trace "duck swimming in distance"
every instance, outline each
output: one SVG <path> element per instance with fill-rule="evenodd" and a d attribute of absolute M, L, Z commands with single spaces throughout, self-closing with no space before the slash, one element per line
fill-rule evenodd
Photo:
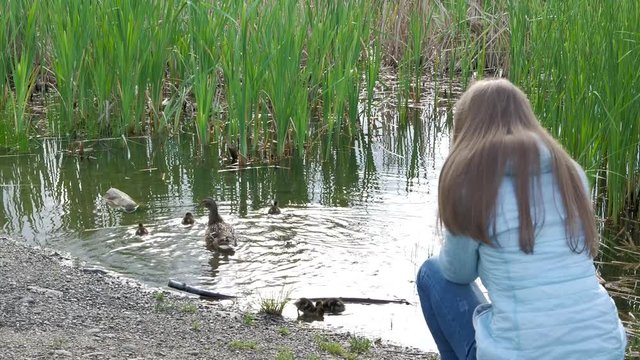
<path fill-rule="evenodd" d="M 229 254 L 235 252 L 234 246 L 237 246 L 237 241 L 233 227 L 224 221 L 219 214 L 216 202 L 211 198 L 206 198 L 200 203 L 203 205 L 209 210 L 209 218 L 205 234 L 205 240 L 207 249 L 211 251 L 215 251 Z"/>
<path fill-rule="evenodd" d="M 148 230 L 144 227 L 142 223 L 139 223 L 135 233 L 135 235 L 140 236 L 146 235 L 148 234 Z"/>
<path fill-rule="evenodd" d="M 191 212 L 187 212 L 183 218 L 182 220 L 182 224 L 185 225 L 193 225 L 195 222 L 195 220 Z"/>
<path fill-rule="evenodd" d="M 269 208 L 268 213 L 268 214 L 272 215 L 276 215 L 281 213 L 281 212 L 278 206 L 278 201 L 274 200 L 271 207 Z"/>

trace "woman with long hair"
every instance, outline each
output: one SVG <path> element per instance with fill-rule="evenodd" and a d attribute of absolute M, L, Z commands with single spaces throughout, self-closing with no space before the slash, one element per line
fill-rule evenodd
<path fill-rule="evenodd" d="M 473 83 L 455 105 L 452 148 L 439 177 L 439 220 L 444 229 L 444 241 L 439 254 L 427 260 L 418 271 L 417 285 L 424 316 L 443 359 L 624 359 L 626 336 L 613 301 L 598 281 L 593 259 L 597 255 L 599 243 L 586 175 L 582 169 L 539 123 L 525 94 L 506 79 L 490 79 Z M 479 277 L 487 290 L 488 300 L 474 281 Z"/>

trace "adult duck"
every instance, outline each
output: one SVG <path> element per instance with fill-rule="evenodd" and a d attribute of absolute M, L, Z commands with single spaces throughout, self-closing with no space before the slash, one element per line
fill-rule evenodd
<path fill-rule="evenodd" d="M 219 214 L 216 202 L 211 198 L 206 198 L 200 203 L 203 205 L 209 210 L 209 219 L 205 234 L 205 239 L 207 250 L 225 253 L 235 253 L 234 247 L 237 245 L 237 241 L 233 227 L 224 221 Z"/>

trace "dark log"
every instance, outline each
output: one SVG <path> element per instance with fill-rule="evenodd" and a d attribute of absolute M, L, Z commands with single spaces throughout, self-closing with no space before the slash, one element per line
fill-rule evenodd
<path fill-rule="evenodd" d="M 411 305 L 411 303 L 404 299 L 378 299 L 364 298 L 342 297 L 334 297 L 340 300 L 344 303 L 363 304 L 385 304 L 394 303 L 398 304 Z M 307 298 L 311 301 L 315 303 L 316 301 L 328 299 L 333 297 L 324 297 L 322 298 Z"/>
<path fill-rule="evenodd" d="M 185 284 L 186 283 L 170 280 L 168 284 L 169 287 L 187 292 L 194 294 L 199 295 L 204 298 L 209 299 L 219 300 L 228 299 L 232 299 L 236 298 L 236 296 L 221 294 L 198 288 Z"/>

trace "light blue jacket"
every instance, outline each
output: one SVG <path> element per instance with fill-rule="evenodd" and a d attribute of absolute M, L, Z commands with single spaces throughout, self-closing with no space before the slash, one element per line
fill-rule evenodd
<path fill-rule="evenodd" d="M 593 262 L 586 252 L 575 254 L 567 245 L 564 222 L 565 213 L 552 171 L 551 157 L 547 149 L 541 149 L 541 201 L 536 201 L 537 213 L 544 212 L 544 220 L 538 225 L 533 254 L 524 254 L 519 247 L 519 226 L 514 179 L 509 169 L 500 186 L 496 207 L 496 231 L 490 233 L 492 241 L 500 246 L 492 247 L 461 236 L 454 236 L 447 232 L 439 257 L 444 276 L 450 281 L 464 284 L 473 282 L 478 276 L 488 291 L 490 303 L 476 307 L 473 321 L 476 332 L 477 358 L 494 360 L 507 359 L 578 359 L 582 360 L 623 359 L 626 343 L 626 336 L 614 303 L 602 286 L 598 283 Z M 586 176 L 580 167 L 584 187 L 588 189 Z"/>

